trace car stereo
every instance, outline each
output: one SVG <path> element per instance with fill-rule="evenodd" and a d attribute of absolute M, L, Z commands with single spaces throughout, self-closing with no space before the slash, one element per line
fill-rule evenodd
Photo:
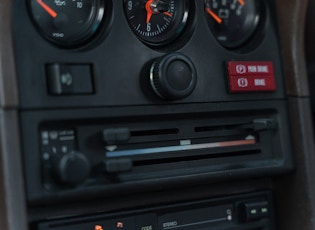
<path fill-rule="evenodd" d="M 272 195 L 268 192 L 259 192 L 261 193 L 247 194 L 240 196 L 227 197 L 208 200 L 197 201 L 153 208 L 133 211 L 117 214 L 113 213 L 94 216 L 90 216 L 75 218 L 71 218 L 64 220 L 47 221 L 38 224 L 36 229 L 41 230 L 102 230 L 106 229 L 115 230 L 131 229 L 148 230 L 172 230 L 176 229 L 181 230 L 190 229 L 203 230 L 201 229 L 250 230 L 275 230 L 275 224 L 272 201 Z"/>

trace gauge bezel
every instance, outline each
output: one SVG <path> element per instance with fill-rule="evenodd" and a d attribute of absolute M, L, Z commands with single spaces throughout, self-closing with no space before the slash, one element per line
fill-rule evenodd
<path fill-rule="evenodd" d="M 107 5 L 104 0 L 93 0 L 91 10 L 89 17 L 80 30 L 76 33 L 70 35 L 65 38 L 53 37 L 47 28 L 36 20 L 36 14 L 32 6 L 35 0 L 28 0 L 28 10 L 34 25 L 40 34 L 46 39 L 53 44 L 63 48 L 77 48 L 85 45 L 91 41 L 96 34 L 98 34 L 99 30 L 105 19 L 105 14 Z"/>
<path fill-rule="evenodd" d="M 212 0 L 204 0 L 204 8 L 206 20 L 211 33 L 214 38 L 220 45 L 229 50 L 238 50 L 243 49 L 246 47 L 252 46 L 253 43 L 258 39 L 256 35 L 257 35 L 257 33 L 261 28 L 265 20 L 265 13 L 263 1 L 259 0 L 251 1 L 251 4 L 254 4 L 255 12 L 253 12 L 253 16 L 250 17 L 255 18 L 249 26 L 250 28 L 244 32 L 243 33 L 238 40 L 227 39 L 226 41 L 218 39 L 219 35 L 220 34 L 216 31 L 216 27 L 220 27 L 206 11 L 206 3 Z"/>
<path fill-rule="evenodd" d="M 156 48 L 161 48 L 169 45 L 181 36 L 184 32 L 189 20 L 191 12 L 191 4 L 190 0 L 173 0 L 175 4 L 175 14 L 168 28 L 164 32 L 157 35 L 153 37 L 142 36 L 132 24 L 129 13 L 127 9 L 127 5 L 126 5 L 129 0 L 123 0 L 125 16 L 129 26 L 132 31 L 140 41 L 151 47 Z"/>

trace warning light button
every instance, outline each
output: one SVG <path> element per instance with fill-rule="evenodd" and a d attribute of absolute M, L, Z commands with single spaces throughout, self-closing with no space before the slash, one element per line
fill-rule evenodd
<path fill-rule="evenodd" d="M 228 70 L 228 74 L 230 86 L 230 92 L 234 93 L 241 92 L 247 92 L 270 91 L 275 91 L 276 87 L 274 71 L 272 62 L 241 62 L 233 61 L 227 63 Z"/>

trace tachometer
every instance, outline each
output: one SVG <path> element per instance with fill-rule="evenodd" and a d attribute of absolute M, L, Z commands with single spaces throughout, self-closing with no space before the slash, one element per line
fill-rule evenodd
<path fill-rule="evenodd" d="M 103 20 L 104 16 L 105 5 L 104 0 L 30 0 L 30 11 L 35 23 L 42 34 L 53 43 L 63 46 L 77 46 L 84 43 L 90 39 L 98 29 L 102 20 Z"/>

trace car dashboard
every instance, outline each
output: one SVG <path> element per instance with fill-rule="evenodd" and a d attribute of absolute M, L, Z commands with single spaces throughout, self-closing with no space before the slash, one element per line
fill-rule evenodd
<path fill-rule="evenodd" d="M 10 230 L 77 230 L 130 229 L 153 230 L 186 229 L 266 230 L 303 228 L 307 230 L 315 228 L 313 221 L 315 215 L 313 165 L 314 152 L 311 83 L 311 54 L 305 58 L 305 53 L 311 45 L 304 38 L 307 1 L 237 0 L 49 0 L 4 0 L 0 5 L 0 60 L 1 64 L 0 125 L 0 210 L 4 212 L 0 220 L 0 228 Z"/>

